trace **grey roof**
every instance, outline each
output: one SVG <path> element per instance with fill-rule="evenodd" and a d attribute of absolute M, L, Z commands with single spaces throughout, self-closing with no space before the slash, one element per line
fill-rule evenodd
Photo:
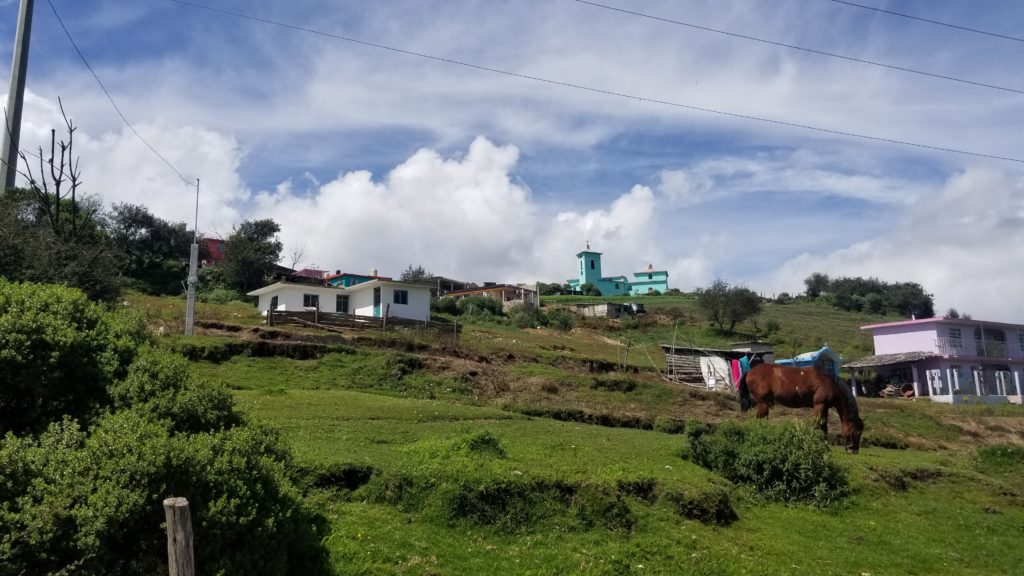
<path fill-rule="evenodd" d="M 883 366 L 919 361 L 928 358 L 936 357 L 939 355 L 932 352 L 918 351 L 901 353 L 885 354 L 866 357 L 861 359 L 844 364 L 843 367 L 850 368 L 861 368 Z"/>

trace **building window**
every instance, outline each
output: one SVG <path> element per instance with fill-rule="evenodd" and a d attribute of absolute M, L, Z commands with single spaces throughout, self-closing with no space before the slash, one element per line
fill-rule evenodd
<path fill-rule="evenodd" d="M 615 283 L 615 289 L 620 289 L 620 285 L 619 283 Z"/>
<path fill-rule="evenodd" d="M 395 290 L 394 292 L 393 303 L 395 304 L 408 305 L 408 290 Z"/>
<path fill-rule="evenodd" d="M 963 348 L 961 328 L 949 328 L 949 343 L 952 348 Z"/>
<path fill-rule="evenodd" d="M 596 268 L 595 261 L 596 260 L 591 260 L 590 262 L 590 266 L 591 270 L 594 270 Z"/>
<path fill-rule="evenodd" d="M 336 295 L 336 312 L 346 314 L 348 313 L 349 295 Z"/>
<path fill-rule="evenodd" d="M 315 308 L 319 309 L 319 294 L 303 294 L 303 306 L 307 308 Z"/>
<path fill-rule="evenodd" d="M 653 274 L 648 274 L 648 280 L 652 280 L 653 278 Z"/>
<path fill-rule="evenodd" d="M 1022 352 L 1024 352 L 1024 331 L 1018 331 L 1018 341 L 1019 347 Z"/>
<path fill-rule="evenodd" d="M 276 295 L 271 298 L 270 303 L 270 310 L 277 310 L 278 308 L 279 297 Z"/>

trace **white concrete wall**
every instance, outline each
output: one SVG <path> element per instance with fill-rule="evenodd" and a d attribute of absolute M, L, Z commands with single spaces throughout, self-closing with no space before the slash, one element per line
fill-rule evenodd
<path fill-rule="evenodd" d="M 335 288 L 329 288 L 310 285 L 285 285 L 272 292 L 259 296 L 258 307 L 262 314 L 266 313 L 274 296 L 278 297 L 277 311 L 303 311 L 303 294 L 319 294 L 320 304 L 319 309 L 324 312 L 336 312 L 336 296 L 344 293 L 340 290 Z"/>
<path fill-rule="evenodd" d="M 373 288 L 353 291 L 349 291 L 350 299 L 350 305 L 351 313 L 356 315 L 363 316 L 373 317 Z"/>
<path fill-rule="evenodd" d="M 378 285 L 381 290 L 381 302 L 380 315 L 383 316 L 386 310 L 389 316 L 421 321 L 426 321 L 430 319 L 430 288 L 425 286 L 383 283 Z M 350 299 L 350 306 L 355 314 L 363 316 L 374 316 L 373 303 L 373 294 L 374 288 L 370 286 L 358 285 L 349 289 Z M 395 290 L 406 290 L 408 294 L 408 303 L 404 305 L 394 303 L 394 297 Z"/>

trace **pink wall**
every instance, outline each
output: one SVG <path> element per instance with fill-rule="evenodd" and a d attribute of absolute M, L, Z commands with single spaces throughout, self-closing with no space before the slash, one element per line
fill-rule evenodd
<path fill-rule="evenodd" d="M 873 328 L 875 354 L 887 354 L 920 351 L 936 351 L 935 340 L 938 336 L 936 323 L 924 323 L 921 324 Z"/>

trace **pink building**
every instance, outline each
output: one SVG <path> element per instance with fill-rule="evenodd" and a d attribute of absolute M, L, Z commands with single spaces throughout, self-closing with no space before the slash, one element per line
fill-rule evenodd
<path fill-rule="evenodd" d="M 1024 325 L 951 318 L 929 318 L 861 326 L 862 330 L 872 330 L 876 355 L 846 364 L 856 375 L 872 368 L 884 382 L 902 386 L 912 385 L 916 396 L 927 396 L 935 401 L 953 403 L 970 401 L 990 403 L 1007 402 L 1021 403 L 1024 374 Z"/>

